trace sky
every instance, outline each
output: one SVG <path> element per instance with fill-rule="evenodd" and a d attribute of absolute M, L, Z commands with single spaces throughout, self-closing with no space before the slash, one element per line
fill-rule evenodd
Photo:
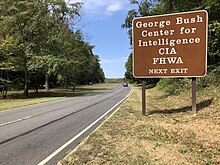
<path fill-rule="evenodd" d="M 129 38 L 127 33 L 128 29 L 122 29 L 120 24 L 123 24 L 126 17 L 127 13 L 130 8 L 129 0 L 65 0 L 71 3 L 78 2 L 83 2 L 83 6 L 81 12 L 81 18 L 79 22 L 75 26 L 76 30 L 78 28 L 83 31 L 84 36 L 86 41 L 95 46 L 93 50 L 93 54 L 100 56 L 100 64 L 104 71 L 106 78 L 123 78 L 125 71 L 125 64 L 129 55 L 131 51 Z"/>

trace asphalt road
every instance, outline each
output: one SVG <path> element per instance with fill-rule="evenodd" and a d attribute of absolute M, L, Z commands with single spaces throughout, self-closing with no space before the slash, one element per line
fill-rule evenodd
<path fill-rule="evenodd" d="M 100 93 L 95 93 L 82 96 L 44 103 L 6 111 L 0 112 L 0 165 L 36 165 L 40 163 L 43 164 L 55 164 L 66 155 L 69 150 L 74 148 L 104 120 L 103 116 L 108 115 L 114 111 L 117 107 L 119 102 L 123 100 L 131 91 L 130 87 L 123 87 L 120 85 L 116 86 Z M 108 113 L 108 112 L 111 108 L 113 110 Z M 53 156 L 47 157 L 52 154 L 53 152 Z M 60 149 L 61 145 L 64 149 Z"/>

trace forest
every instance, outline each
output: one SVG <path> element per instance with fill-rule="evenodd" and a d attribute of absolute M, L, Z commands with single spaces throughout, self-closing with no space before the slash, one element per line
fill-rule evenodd
<path fill-rule="evenodd" d="M 82 3 L 67 3 L 63 0 L 0 0 L 0 89 L 3 98 L 6 98 L 8 90 L 24 90 L 25 97 L 28 97 L 28 93 L 29 89 L 34 89 L 37 93 L 39 88 L 45 88 L 47 91 L 51 87 L 57 86 L 66 88 L 81 84 L 96 83 L 101 83 L 105 81 L 105 76 L 99 62 L 99 56 L 94 54 L 93 51 L 94 46 L 89 44 L 84 38 L 84 35 L 80 29 L 75 27 L 80 21 L 80 12 L 82 8 Z"/>
<path fill-rule="evenodd" d="M 207 74 L 205 77 L 197 79 L 198 85 L 197 83 L 198 88 L 203 88 L 212 85 L 217 87 L 220 83 L 220 69 L 219 65 L 220 61 L 220 7 L 220 1 L 216 0 L 155 0 L 151 1 L 147 0 L 129 0 L 134 9 L 129 10 L 125 19 L 125 21 L 122 25 L 122 28 L 128 29 L 128 35 L 130 39 L 130 45 L 132 45 L 132 20 L 136 17 L 150 16 L 174 13 L 193 11 L 200 10 L 206 10 L 208 13 L 208 37 L 207 68 Z M 157 84 L 160 80 L 160 85 L 169 93 L 178 93 L 184 89 L 190 89 L 190 80 L 186 78 L 173 78 L 169 79 L 145 79 L 150 84 Z M 125 65 L 126 68 L 125 77 L 129 82 L 134 83 L 134 82 L 139 83 L 142 79 L 135 79 L 133 75 L 133 66 L 132 51 Z"/>

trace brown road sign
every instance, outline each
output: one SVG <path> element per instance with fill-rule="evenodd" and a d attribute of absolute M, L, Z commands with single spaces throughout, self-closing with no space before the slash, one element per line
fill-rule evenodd
<path fill-rule="evenodd" d="M 205 76 L 207 68 L 207 43 L 208 15 L 206 11 L 202 10 L 203 11 L 197 11 L 163 15 L 143 17 L 138 17 L 133 20 L 133 56 L 134 66 L 133 73 L 136 78 L 171 77 L 201 77 Z"/>

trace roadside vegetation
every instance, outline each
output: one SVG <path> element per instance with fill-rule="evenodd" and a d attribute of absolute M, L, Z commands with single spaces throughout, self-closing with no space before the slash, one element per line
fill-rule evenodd
<path fill-rule="evenodd" d="M 70 1 L 60 0 L 0 0 L 0 91 L 3 98 L 7 98 L 8 91 L 12 90 L 23 90 L 24 95 L 27 99 L 29 96 L 29 90 L 34 90 L 37 92 L 42 87 L 48 90 L 52 87 L 61 87 L 66 88 L 70 86 L 73 88 L 77 85 L 80 85 L 92 83 L 101 83 L 105 81 L 105 76 L 99 62 L 100 61 L 99 56 L 93 53 L 94 46 L 85 41 L 84 36 L 80 28 L 75 28 L 81 19 L 80 15 L 81 13 L 82 3 L 77 2 L 72 4 Z"/>
<path fill-rule="evenodd" d="M 84 94 L 98 92 L 100 92 L 104 90 L 112 87 L 117 84 L 114 83 L 104 83 L 100 84 L 88 85 L 79 86 L 75 87 L 74 91 L 73 92 L 72 88 L 66 89 L 68 88 L 57 88 L 47 91 L 43 89 L 39 90 L 37 94 L 34 90 L 29 91 L 29 97 L 27 98 L 23 95 L 23 91 L 9 91 L 7 98 L 8 99 L 0 99 L 0 111 L 2 110 L 6 110 L 14 108 L 16 108 L 24 106 L 31 105 L 39 103 L 52 101 L 55 100 L 62 99 L 70 97 L 80 96 Z"/>
<path fill-rule="evenodd" d="M 179 165 L 186 164 L 215 165 L 220 164 L 220 113 L 219 109 L 220 103 L 220 88 L 211 86 L 197 92 L 197 115 L 193 116 L 191 109 L 191 91 L 182 92 L 178 95 L 170 95 L 158 86 L 147 90 L 147 106 L 148 116 L 143 116 L 141 112 L 141 87 L 133 87 L 133 94 L 127 99 L 125 103 L 120 106 L 119 110 L 100 127 L 73 152 L 67 157 L 60 162 L 62 165 L 79 164 L 144 164 L 172 164 Z"/>

